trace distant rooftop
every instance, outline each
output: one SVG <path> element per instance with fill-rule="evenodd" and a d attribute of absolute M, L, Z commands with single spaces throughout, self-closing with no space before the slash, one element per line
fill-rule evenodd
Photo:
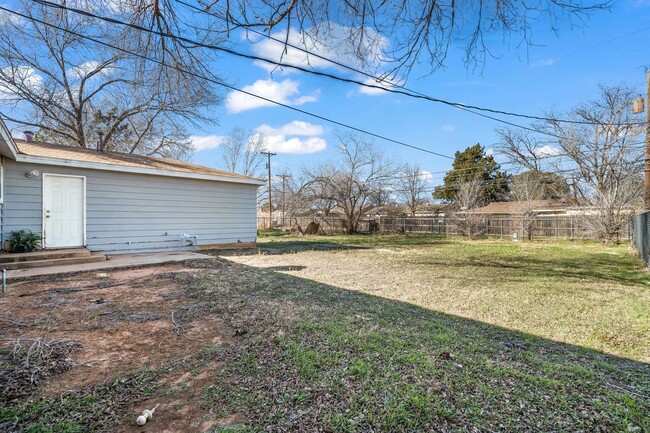
<path fill-rule="evenodd" d="M 509 202 L 493 202 L 483 207 L 472 209 L 470 213 L 491 214 L 515 214 L 522 213 L 522 209 L 530 207 L 535 212 L 557 212 L 565 210 L 570 207 L 567 203 L 559 200 L 532 200 L 528 202 L 513 201 Z"/>

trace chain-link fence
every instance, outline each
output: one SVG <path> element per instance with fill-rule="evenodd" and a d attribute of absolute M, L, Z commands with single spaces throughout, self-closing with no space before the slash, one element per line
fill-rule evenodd
<path fill-rule="evenodd" d="M 536 216 L 531 220 L 525 220 L 519 217 L 499 216 L 482 216 L 474 219 L 478 227 L 478 231 L 482 236 L 541 239 L 591 239 L 596 237 L 585 224 L 585 219 L 571 215 Z M 439 236 L 452 236 L 461 234 L 458 229 L 458 221 L 449 217 L 403 217 L 387 217 L 365 218 L 360 221 L 357 231 L 361 233 L 377 233 L 382 234 L 405 233 L 429 233 Z M 346 228 L 345 220 L 339 216 L 321 217 L 280 218 L 272 218 L 270 227 L 268 217 L 258 217 L 258 230 L 272 228 L 290 230 L 297 230 L 297 225 L 304 229 L 312 222 L 319 223 L 321 234 L 335 234 L 345 232 Z M 632 226 L 630 221 L 621 234 L 621 238 L 625 240 L 631 238 Z"/>
<path fill-rule="evenodd" d="M 632 216 L 633 233 L 632 240 L 635 247 L 638 252 L 643 258 L 646 265 L 650 265 L 650 212 L 643 213 Z"/>

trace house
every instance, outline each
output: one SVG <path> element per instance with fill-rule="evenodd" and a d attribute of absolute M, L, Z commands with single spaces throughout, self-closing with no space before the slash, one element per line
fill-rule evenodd
<path fill-rule="evenodd" d="M 418 206 L 414 216 L 411 215 L 411 209 L 405 205 L 386 205 L 370 209 L 366 213 L 366 217 L 382 217 L 431 218 L 443 218 L 451 212 L 455 207 L 455 205 L 449 204 L 434 204 L 426 203 Z"/>
<path fill-rule="evenodd" d="M 494 202 L 482 207 L 471 209 L 468 213 L 499 217 L 507 217 L 520 216 L 524 210 L 530 210 L 536 215 L 541 217 L 545 216 L 566 215 L 569 208 L 568 203 L 558 200 L 532 200 L 528 202 L 511 201 L 509 202 Z"/>
<path fill-rule="evenodd" d="M 86 247 L 91 251 L 111 253 L 207 249 L 228 246 L 252 246 L 256 241 L 256 203 L 257 189 L 264 181 L 177 160 L 108 152 L 35 142 L 28 135 L 26 140 L 13 139 L 4 124 L 0 120 L 0 221 L 3 247 L 13 230 L 27 229 L 42 235 L 42 246 L 47 249 Z"/>

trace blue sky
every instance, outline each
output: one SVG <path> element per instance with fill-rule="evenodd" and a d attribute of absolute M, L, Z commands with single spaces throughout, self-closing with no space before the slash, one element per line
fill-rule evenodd
<path fill-rule="evenodd" d="M 599 83 L 616 84 L 623 82 L 638 88 L 640 93 L 645 90 L 644 66 L 650 63 L 650 0 L 623 0 L 614 5 L 611 11 L 602 11 L 581 22 L 560 21 L 558 36 L 547 29 L 534 29 L 533 40 L 535 45 L 527 48 L 502 45 L 498 58 L 489 58 L 480 70 L 466 69 L 459 49 L 453 50 L 444 69 L 427 76 L 425 67 L 414 68 L 405 85 L 428 95 L 452 101 L 541 116 L 550 109 L 565 111 L 577 104 L 596 97 Z M 411 144 L 448 155 L 478 142 L 490 149 L 498 139 L 495 130 L 500 124 L 451 107 L 388 93 L 364 94 L 358 86 L 302 73 L 276 71 L 272 74 L 250 61 L 225 57 L 219 63 L 218 71 L 228 77 L 238 87 L 252 86 L 254 92 L 262 92 L 306 110 Z M 338 141 L 335 134 L 343 129 L 276 106 L 247 108 L 246 102 L 237 96 L 218 109 L 220 124 L 196 132 L 198 143 L 213 145 L 233 127 L 260 128 L 271 137 L 272 150 L 279 154 L 273 159 L 273 169 L 277 172 L 286 169 L 294 170 L 333 157 Z M 452 161 L 374 139 L 385 152 L 406 162 L 418 162 L 425 171 L 436 172 L 449 169 Z M 268 56 L 274 52 L 235 36 L 232 41 L 236 49 Z M 218 147 L 197 151 L 193 161 L 214 167 L 218 162 Z M 438 183 L 442 175 L 434 175 L 434 183 Z M 346 75 L 341 71 L 327 69 L 335 74 Z M 511 119 L 517 123 L 528 124 L 525 120 Z"/>
<path fill-rule="evenodd" d="M 526 114 L 541 115 L 552 109 L 562 112 L 577 104 L 596 97 L 599 83 L 616 84 L 623 82 L 645 92 L 645 66 L 650 64 L 650 0 L 620 0 L 608 11 L 601 11 L 582 21 L 560 20 L 557 35 L 543 24 L 533 29 L 533 47 L 518 47 L 516 34 L 508 44 L 500 34 L 488 36 L 498 58 L 488 57 L 483 67 L 467 69 L 462 60 L 463 50 L 453 47 L 443 69 L 430 74 L 427 66 L 418 66 L 411 72 L 405 86 L 440 99 Z M 212 66 L 215 72 L 236 86 L 366 130 L 450 156 L 478 142 L 490 150 L 498 139 L 495 129 L 503 125 L 448 106 L 380 91 L 369 93 L 359 86 L 299 72 L 274 70 L 248 60 L 223 55 Z M 336 157 L 337 133 L 346 129 L 276 106 L 260 106 L 258 101 L 235 94 L 224 93 L 227 103 L 215 109 L 219 123 L 191 131 L 197 151 L 193 158 L 194 162 L 213 167 L 219 166 L 219 142 L 234 127 L 260 131 L 267 136 L 271 151 L 276 152 L 272 166 L 275 173 L 288 169 L 295 172 L 302 167 Z M 376 139 L 371 139 L 389 155 L 404 162 L 417 162 L 426 172 L 441 172 L 451 168 L 451 160 L 420 152 Z M 229 42 L 235 50 L 272 58 L 278 58 L 278 47 L 263 40 L 256 42 L 244 39 L 242 33 L 233 33 Z M 355 78 L 351 73 L 316 62 L 316 66 L 334 74 Z M 341 62 L 354 65 L 354 61 L 335 52 L 324 52 L 325 56 L 334 56 Z M 444 175 L 433 174 L 433 181 L 436 185 Z M 506 118 L 525 125 L 530 123 L 522 119 Z M 391 43 L 391 35 L 382 35 L 387 43 Z M 300 61 L 290 55 L 288 60 Z"/>

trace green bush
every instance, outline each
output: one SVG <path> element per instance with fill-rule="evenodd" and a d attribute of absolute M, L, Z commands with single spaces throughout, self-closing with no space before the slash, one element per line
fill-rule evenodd
<path fill-rule="evenodd" d="M 32 232 L 31 230 L 23 230 L 25 229 L 11 232 L 10 242 L 13 252 L 30 252 L 35 250 L 39 248 L 40 244 L 41 236 Z"/>

